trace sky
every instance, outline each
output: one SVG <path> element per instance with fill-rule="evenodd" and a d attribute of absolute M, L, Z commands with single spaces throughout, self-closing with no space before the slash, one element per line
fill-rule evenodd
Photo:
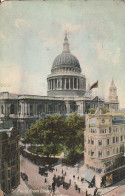
<path fill-rule="evenodd" d="M 125 88 L 124 90 L 125 82 L 125 2 L 121 0 L 76 0 L 78 1 L 70 0 L 52 0 L 40 1 L 37 0 L 33 1 L 11 1 L 3 2 L 0 6 L 0 91 L 8 91 L 11 93 L 43 95 L 46 95 L 47 87 L 46 77 L 50 74 L 53 62 L 56 56 L 62 52 L 64 36 L 65 31 L 67 31 L 70 44 L 70 50 L 72 54 L 76 56 L 80 63 L 82 69 L 82 73 L 87 77 L 87 83 L 91 84 L 98 80 L 99 82 L 98 94 L 102 97 L 108 98 L 109 88 L 112 78 L 114 79 L 116 85 L 120 103 L 120 107 L 125 107 Z"/>

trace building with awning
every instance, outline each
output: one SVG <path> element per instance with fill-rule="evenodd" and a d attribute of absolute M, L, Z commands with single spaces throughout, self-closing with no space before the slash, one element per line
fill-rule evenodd
<path fill-rule="evenodd" d="M 88 171 L 86 171 L 85 174 L 84 178 L 87 182 L 91 183 L 94 182 L 95 178 L 94 180 L 95 176 L 92 172 Z"/>

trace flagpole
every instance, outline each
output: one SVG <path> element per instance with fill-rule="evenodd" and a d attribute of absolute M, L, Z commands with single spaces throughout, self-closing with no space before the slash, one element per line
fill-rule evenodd
<path fill-rule="evenodd" d="M 99 108 L 99 81 L 98 84 L 98 91 L 97 89 L 98 97 L 98 110 Z"/>

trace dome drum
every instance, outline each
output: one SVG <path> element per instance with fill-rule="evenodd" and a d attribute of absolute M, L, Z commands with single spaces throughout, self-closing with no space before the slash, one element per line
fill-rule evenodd
<path fill-rule="evenodd" d="M 63 91 L 62 95 L 65 96 L 66 96 L 68 95 L 64 92 L 70 92 L 71 97 L 72 96 L 75 94 L 71 91 L 76 91 L 77 96 L 78 95 L 82 95 L 81 94 L 83 95 L 86 89 L 86 79 L 84 77 L 72 76 L 64 75 L 66 76 L 50 77 L 47 79 L 48 85 L 48 95 L 52 97 L 54 92 L 54 96 L 60 96 L 60 91 Z M 57 92 L 58 90 L 58 94 Z"/>

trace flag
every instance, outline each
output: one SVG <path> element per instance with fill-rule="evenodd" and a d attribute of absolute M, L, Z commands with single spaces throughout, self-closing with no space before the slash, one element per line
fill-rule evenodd
<path fill-rule="evenodd" d="M 92 86 L 91 84 L 90 90 L 94 88 L 98 88 L 98 81 L 96 81 Z"/>

